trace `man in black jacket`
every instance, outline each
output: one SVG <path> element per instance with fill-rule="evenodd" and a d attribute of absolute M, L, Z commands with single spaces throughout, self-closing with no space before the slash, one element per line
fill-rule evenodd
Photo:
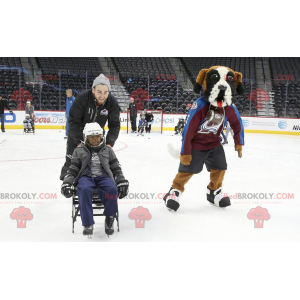
<path fill-rule="evenodd" d="M 129 108 L 130 112 L 130 118 L 132 133 L 136 133 L 137 129 L 136 126 L 137 110 L 136 105 L 134 99 L 135 98 L 130 98 L 130 102 L 128 110 Z"/>
<path fill-rule="evenodd" d="M 2 96 L 0 94 L 0 112 L 1 124 L 1 128 L 2 132 L 5 132 L 4 123 L 4 108 L 8 109 L 11 115 L 13 114 L 12 110 L 9 107 L 6 100 L 2 100 Z"/>
<path fill-rule="evenodd" d="M 72 155 L 75 148 L 80 144 L 83 139 L 83 130 L 86 123 L 90 123 L 97 122 L 103 129 L 107 121 L 109 130 L 106 137 L 106 145 L 112 148 L 118 137 L 120 129 L 120 108 L 118 103 L 114 96 L 109 93 L 111 89 L 109 79 L 102 74 L 99 75 L 93 82 L 92 90 L 87 90 L 77 95 L 69 113 L 69 133 L 67 143 L 67 148 L 66 161 L 63 167 L 62 167 L 60 179 L 63 180 L 71 163 Z"/>

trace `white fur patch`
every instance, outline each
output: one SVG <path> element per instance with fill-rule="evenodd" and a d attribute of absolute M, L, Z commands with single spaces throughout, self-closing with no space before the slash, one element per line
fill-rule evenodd
<path fill-rule="evenodd" d="M 216 107 L 218 106 L 217 101 L 215 100 L 218 96 L 220 91 L 218 87 L 222 85 L 227 87 L 224 97 L 225 101 L 223 101 L 222 106 L 225 107 L 226 105 L 230 106 L 232 102 L 232 94 L 230 85 L 226 82 L 227 74 L 230 71 L 225 67 L 218 67 L 218 68 L 214 70 L 217 70 L 220 76 L 220 80 L 215 84 L 210 93 L 210 95 L 208 99 L 211 104 Z"/>

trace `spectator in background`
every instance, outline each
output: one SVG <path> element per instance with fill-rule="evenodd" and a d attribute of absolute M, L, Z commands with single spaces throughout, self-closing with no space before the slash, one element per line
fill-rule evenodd
<path fill-rule="evenodd" d="M 136 105 L 134 100 L 135 99 L 131 97 L 130 100 L 129 108 L 128 108 L 130 111 L 130 115 L 131 129 L 132 129 L 131 133 L 136 133 L 137 131 L 136 125 L 137 111 Z"/>
<path fill-rule="evenodd" d="M 30 101 L 27 101 L 26 103 L 25 110 L 25 114 L 28 114 L 29 115 L 31 120 L 34 120 L 34 106 L 32 106 Z"/>
<path fill-rule="evenodd" d="M 66 90 L 66 92 L 67 97 L 66 100 L 66 115 L 65 113 L 66 121 L 65 136 L 65 140 L 68 136 L 69 128 L 69 113 L 70 109 L 73 104 L 75 100 L 75 97 L 74 97 L 71 89 Z"/>
<path fill-rule="evenodd" d="M 0 112 L 1 124 L 1 128 L 2 132 L 5 132 L 4 123 L 4 108 L 8 109 L 11 115 L 13 114 L 12 109 L 11 111 L 8 105 L 6 100 L 3 100 L 1 94 L 0 96 Z"/>

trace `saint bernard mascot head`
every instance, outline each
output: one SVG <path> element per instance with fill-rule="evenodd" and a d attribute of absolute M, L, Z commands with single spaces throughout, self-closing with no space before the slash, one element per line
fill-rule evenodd
<path fill-rule="evenodd" d="M 229 68 L 224 66 L 213 66 L 208 69 L 202 69 L 199 73 L 197 77 L 196 82 L 194 86 L 194 92 L 198 94 L 200 93 L 201 87 L 203 87 L 204 94 L 204 98 L 214 106 L 217 107 L 224 107 L 227 105 L 231 105 L 235 91 L 240 95 L 244 93 L 244 88 L 242 82 L 242 73 L 236 72 Z"/>

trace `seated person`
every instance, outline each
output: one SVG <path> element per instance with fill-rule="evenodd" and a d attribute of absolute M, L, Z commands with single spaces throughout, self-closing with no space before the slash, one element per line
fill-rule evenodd
<path fill-rule="evenodd" d="M 122 199 L 128 194 L 129 182 L 124 177 L 118 160 L 112 148 L 107 146 L 103 134 L 103 130 L 98 123 L 87 123 L 83 129 L 84 141 L 74 151 L 70 166 L 64 179 L 61 189 L 62 194 L 69 199 L 73 194 L 72 185 L 77 186 L 77 191 L 82 222 L 84 228 L 83 235 L 92 235 L 94 222 L 93 215 L 92 201 L 94 189 L 96 188 L 100 196 L 102 202 L 105 208 L 103 214 L 106 216 L 105 221 L 105 233 L 111 236 L 114 232 L 113 224 L 118 210 L 118 205 L 117 201 L 118 197 Z"/>
<path fill-rule="evenodd" d="M 139 121 L 138 130 L 137 136 L 139 136 L 140 132 L 142 137 L 143 135 L 144 129 L 147 125 L 147 120 L 146 122 L 145 115 L 143 114 L 141 114 L 141 117 Z"/>
<path fill-rule="evenodd" d="M 25 120 L 23 122 L 25 131 L 27 132 L 29 130 L 33 129 L 33 120 L 31 119 L 29 114 L 25 114 Z"/>
<path fill-rule="evenodd" d="M 180 118 L 178 122 L 177 126 L 175 126 L 175 133 L 176 135 L 182 132 L 184 128 L 185 124 L 185 122 L 184 118 Z"/>

